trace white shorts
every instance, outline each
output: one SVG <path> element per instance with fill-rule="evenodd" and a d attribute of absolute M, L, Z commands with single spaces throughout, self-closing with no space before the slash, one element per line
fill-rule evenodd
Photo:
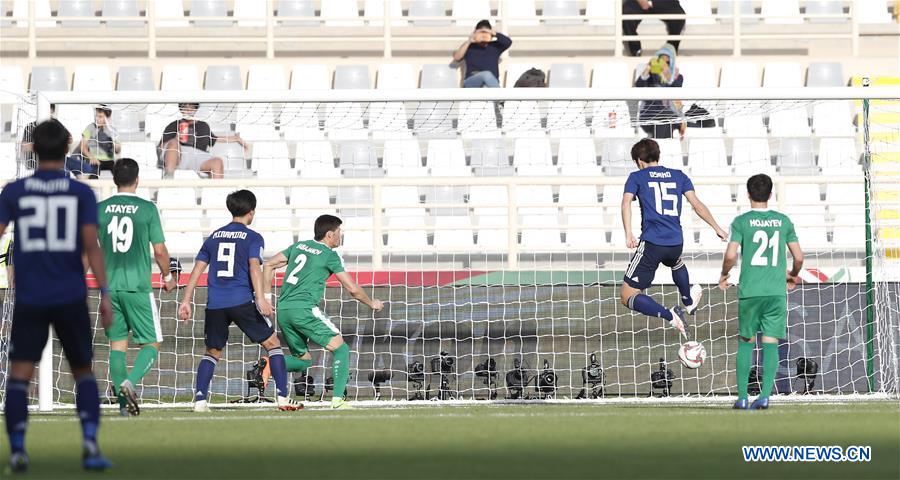
<path fill-rule="evenodd" d="M 208 152 L 188 146 L 183 145 L 179 145 L 180 155 L 180 160 L 177 169 L 182 170 L 198 171 L 203 163 L 213 158 L 212 154 Z M 160 159 L 162 163 L 164 160 L 165 149 L 164 148 Z"/>

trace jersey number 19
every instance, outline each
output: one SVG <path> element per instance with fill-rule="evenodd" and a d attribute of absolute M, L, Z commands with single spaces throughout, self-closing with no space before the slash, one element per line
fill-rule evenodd
<path fill-rule="evenodd" d="M 129 251 L 133 240 L 133 222 L 131 217 L 123 217 L 113 216 L 107 228 L 107 232 L 111 238 L 112 251 L 115 253 L 124 253 Z"/>

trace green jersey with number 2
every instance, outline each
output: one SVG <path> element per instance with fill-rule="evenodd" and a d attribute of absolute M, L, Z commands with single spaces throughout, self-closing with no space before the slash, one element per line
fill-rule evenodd
<path fill-rule="evenodd" d="M 772 210 L 754 209 L 735 218 L 731 226 L 731 242 L 739 243 L 741 250 L 741 267 L 739 283 L 739 298 L 745 298 L 765 296 L 786 296 L 787 244 L 798 241 L 794 226 L 790 219 L 782 213 Z"/>
<path fill-rule="evenodd" d="M 98 204 L 99 216 L 98 236 L 103 251 L 110 290 L 117 291 L 148 292 L 152 290 L 151 279 L 151 257 L 150 244 L 164 243 L 165 240 L 158 211 L 154 204 L 133 194 L 118 193 Z"/>
<path fill-rule="evenodd" d="M 318 305 L 324 295 L 327 279 L 334 273 L 345 272 L 343 260 L 339 254 L 324 244 L 313 240 L 304 240 L 296 243 L 282 252 L 288 260 L 278 303 L 279 308 L 285 309 L 309 307 Z"/>

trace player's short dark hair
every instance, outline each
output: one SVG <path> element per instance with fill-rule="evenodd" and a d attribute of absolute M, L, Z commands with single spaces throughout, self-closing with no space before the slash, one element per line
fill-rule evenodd
<path fill-rule="evenodd" d="M 69 150 L 70 135 L 67 129 L 57 119 L 49 119 L 36 125 L 32 133 L 33 150 L 39 162 L 50 161 L 63 161 Z"/>
<path fill-rule="evenodd" d="M 112 112 L 111 108 L 109 106 L 105 105 L 100 105 L 96 107 L 95 108 L 95 112 L 102 112 L 107 118 L 111 118 Z"/>
<path fill-rule="evenodd" d="M 134 159 L 128 158 L 121 158 L 116 160 L 112 168 L 113 179 L 116 186 L 121 187 L 133 185 L 137 181 L 139 173 L 139 165 Z"/>
<path fill-rule="evenodd" d="M 314 229 L 314 240 L 322 240 L 328 232 L 333 231 L 340 227 L 342 223 L 341 219 L 335 216 L 327 214 L 325 214 L 318 217 L 315 222 Z"/>
<path fill-rule="evenodd" d="M 751 200 L 757 202 L 765 202 L 769 200 L 772 192 L 773 184 L 771 177 L 765 174 L 757 174 L 747 179 L 747 190 Z"/>
<path fill-rule="evenodd" d="M 491 23 L 487 19 L 483 19 L 478 22 L 475 27 L 475 30 L 479 30 L 483 28 L 490 30 L 492 29 Z"/>
<path fill-rule="evenodd" d="M 256 209 L 257 201 L 255 196 L 251 191 L 244 189 L 231 192 L 226 199 L 226 204 L 227 208 L 233 217 L 241 217 Z"/>
<path fill-rule="evenodd" d="M 631 154 L 633 161 L 638 162 L 639 159 L 647 163 L 656 163 L 659 161 L 660 153 L 659 145 L 654 139 L 644 138 L 634 144 L 631 150 Z"/>

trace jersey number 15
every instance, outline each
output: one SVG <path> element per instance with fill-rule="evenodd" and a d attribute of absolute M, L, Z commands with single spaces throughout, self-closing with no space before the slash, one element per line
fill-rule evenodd
<path fill-rule="evenodd" d="M 648 186 L 654 190 L 655 198 L 655 209 L 658 214 L 669 216 L 679 216 L 677 208 L 678 198 L 677 194 L 670 191 L 677 189 L 677 184 L 673 182 L 649 182 Z M 668 201 L 668 205 L 663 203 Z"/>

